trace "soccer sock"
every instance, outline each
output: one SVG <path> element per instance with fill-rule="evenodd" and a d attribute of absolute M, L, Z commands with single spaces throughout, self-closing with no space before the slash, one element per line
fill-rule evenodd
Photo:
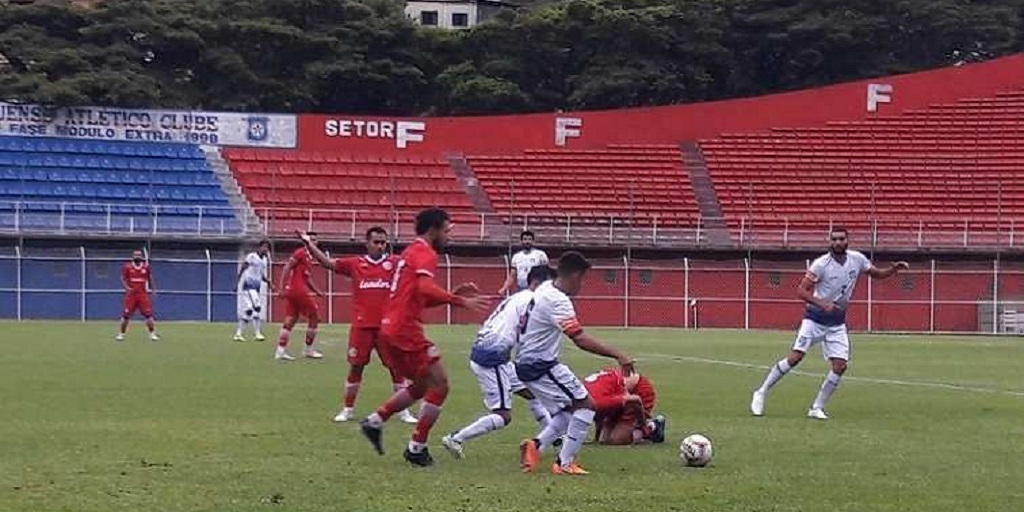
<path fill-rule="evenodd" d="M 542 428 L 546 427 L 551 420 L 551 416 L 550 415 L 539 399 L 533 398 L 535 399 L 528 400 L 528 406 L 534 418 Z"/>
<path fill-rule="evenodd" d="M 567 432 L 566 438 L 561 448 L 558 460 L 562 467 L 566 467 L 572 464 L 581 448 L 587 436 L 590 427 L 593 423 L 595 411 L 590 409 L 578 409 L 572 413 Z"/>
<path fill-rule="evenodd" d="M 344 403 L 345 407 L 350 408 L 354 406 L 361 384 L 361 373 L 357 373 L 351 370 L 346 381 Z"/>
<path fill-rule="evenodd" d="M 257 313 L 252 319 L 252 324 L 254 333 L 261 333 L 261 320 L 259 314 Z"/>
<path fill-rule="evenodd" d="M 237 325 L 236 335 L 240 336 L 244 333 L 243 332 L 245 326 L 248 322 L 248 320 L 244 318 L 240 318 L 238 321 L 238 327 Z"/>
<path fill-rule="evenodd" d="M 826 403 L 840 383 L 841 379 L 841 375 L 837 374 L 830 370 L 827 375 L 812 405 L 812 409 L 823 409 Z"/>
<path fill-rule="evenodd" d="M 460 430 L 452 436 L 457 442 L 464 442 L 483 435 L 495 430 L 503 429 L 506 425 L 504 418 L 500 415 L 492 413 L 479 418 L 474 422 Z"/>
<path fill-rule="evenodd" d="M 425 394 L 417 423 L 412 433 L 411 440 L 415 443 L 426 443 L 431 429 L 438 418 L 447 395 L 447 389 L 430 388 Z M 414 452 L 418 452 L 410 442 L 410 450 Z"/>
<path fill-rule="evenodd" d="M 415 401 L 408 389 L 402 389 L 394 394 L 382 405 L 381 405 L 374 414 L 376 414 L 381 423 L 387 421 L 391 416 L 397 412 L 405 409 L 412 405 Z M 373 424 L 373 420 L 371 417 L 371 424 Z"/>
<path fill-rule="evenodd" d="M 279 336 L 278 341 L 278 346 L 283 348 L 287 346 L 289 342 L 291 333 L 291 329 L 288 327 L 282 326 Z"/>
<path fill-rule="evenodd" d="M 315 341 L 316 336 L 318 331 L 317 327 L 308 327 L 305 333 L 305 345 L 311 348 Z"/>
<path fill-rule="evenodd" d="M 771 389 L 778 381 L 790 371 L 792 367 L 786 358 L 783 358 L 772 367 L 758 391 L 764 393 Z"/>
<path fill-rule="evenodd" d="M 149 332 L 152 333 L 155 331 L 155 322 L 153 318 L 149 317 L 150 318 L 146 318 L 145 324 Z"/>
<path fill-rule="evenodd" d="M 129 321 L 129 319 L 125 317 L 121 319 L 120 328 L 120 333 L 125 335 Z"/>
<path fill-rule="evenodd" d="M 560 411 L 550 417 L 550 421 L 542 430 L 535 439 L 538 443 L 538 449 L 542 451 L 551 446 L 560 437 L 565 434 L 573 414 L 566 411 Z"/>

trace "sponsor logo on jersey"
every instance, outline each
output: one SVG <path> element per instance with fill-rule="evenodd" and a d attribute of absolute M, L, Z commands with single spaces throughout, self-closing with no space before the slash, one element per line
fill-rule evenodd
<path fill-rule="evenodd" d="M 359 285 L 359 289 L 390 289 L 391 285 L 390 282 L 382 279 L 376 279 L 374 280 L 364 280 L 360 281 Z"/>

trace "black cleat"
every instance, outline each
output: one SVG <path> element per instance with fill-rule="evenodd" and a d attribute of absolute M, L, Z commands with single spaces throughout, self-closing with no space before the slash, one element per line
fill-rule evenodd
<path fill-rule="evenodd" d="M 654 427 L 649 436 L 650 441 L 653 443 L 663 443 L 665 439 L 666 423 L 666 418 L 662 415 L 658 415 L 651 421 L 654 423 Z"/>
<path fill-rule="evenodd" d="M 430 454 L 428 448 L 424 447 L 423 451 L 418 453 L 413 453 L 407 448 L 404 452 L 403 456 L 411 464 L 422 467 L 429 467 L 434 464 L 434 460 Z"/>
<path fill-rule="evenodd" d="M 368 420 L 364 419 L 359 424 L 362 433 L 372 445 L 379 455 L 384 455 L 384 452 L 382 444 L 382 429 L 379 427 L 375 427 L 370 424 Z"/>

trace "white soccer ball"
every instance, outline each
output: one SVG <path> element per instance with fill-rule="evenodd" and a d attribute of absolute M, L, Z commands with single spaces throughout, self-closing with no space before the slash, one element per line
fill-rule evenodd
<path fill-rule="evenodd" d="M 692 467 L 704 467 L 712 460 L 713 452 L 713 447 L 710 439 L 700 434 L 692 434 L 681 441 L 680 448 L 680 457 L 684 465 Z"/>

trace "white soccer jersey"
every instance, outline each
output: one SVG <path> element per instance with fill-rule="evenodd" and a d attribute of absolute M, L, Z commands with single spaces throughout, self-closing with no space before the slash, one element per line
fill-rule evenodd
<path fill-rule="evenodd" d="M 529 307 L 534 295 L 533 290 L 525 289 L 508 297 L 501 302 L 484 322 L 479 330 L 471 352 L 471 361 L 485 367 L 493 367 L 509 361 L 511 352 L 518 340 L 522 323 L 525 319 Z"/>
<path fill-rule="evenodd" d="M 512 256 L 511 263 L 512 268 L 516 271 L 516 284 L 520 290 L 528 288 L 528 276 L 529 272 L 533 267 L 541 265 L 547 265 L 549 261 L 548 257 L 544 251 L 534 248 L 528 251 L 522 250 L 516 253 Z"/>
<path fill-rule="evenodd" d="M 252 289 L 259 290 L 269 266 L 269 259 L 266 257 L 261 257 L 255 252 L 251 252 L 246 256 L 245 261 L 248 265 L 243 274 L 243 290 Z"/>
<path fill-rule="evenodd" d="M 533 306 L 528 312 L 524 330 L 520 336 L 516 365 L 524 366 L 556 362 L 560 354 L 562 333 L 572 336 L 582 333 L 582 328 L 577 319 L 573 304 L 570 298 L 555 286 L 553 281 L 546 281 L 534 291 Z"/>
<path fill-rule="evenodd" d="M 845 263 L 839 263 L 830 252 L 814 260 L 808 269 L 807 275 L 814 283 L 814 296 L 825 301 L 834 303 L 838 309 L 832 313 L 826 313 L 815 307 L 809 305 L 805 317 L 823 325 L 836 325 L 845 323 L 845 313 L 854 292 L 855 286 L 860 275 L 868 271 L 871 266 L 870 260 L 863 254 L 857 251 L 847 250 Z"/>

